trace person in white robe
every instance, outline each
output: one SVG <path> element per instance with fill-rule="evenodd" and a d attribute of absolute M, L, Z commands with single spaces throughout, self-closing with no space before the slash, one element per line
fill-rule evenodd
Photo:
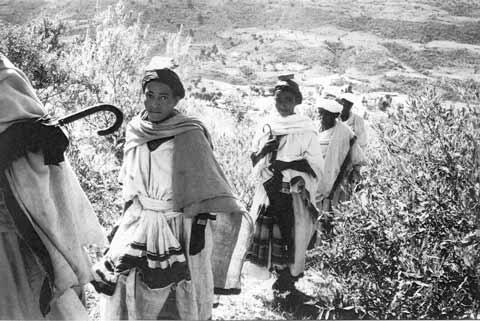
<path fill-rule="evenodd" d="M 97 271 L 104 286 L 97 289 L 105 294 L 102 299 L 102 319 L 167 319 L 206 320 L 212 317 L 214 294 L 238 294 L 240 290 L 240 273 L 252 227 L 252 223 L 244 209 L 233 195 L 229 184 L 214 156 L 208 131 L 199 120 L 182 114 L 174 108 L 185 95 L 184 87 L 178 75 L 168 66 L 157 65 L 155 69 L 147 71 L 142 82 L 145 109 L 128 124 L 120 180 L 123 185 L 123 198 L 126 210 L 120 219 L 109 248 Z"/>
<path fill-rule="evenodd" d="M 339 102 L 343 107 L 343 108 L 340 114 L 340 119 L 351 128 L 357 138 L 357 142 L 364 152 L 368 144 L 368 140 L 366 128 L 364 119 L 358 114 L 353 112 L 352 109 L 355 103 L 355 98 L 353 94 L 349 93 L 342 93 L 339 97 Z"/>
<path fill-rule="evenodd" d="M 275 271 L 279 277 L 272 286 L 276 297 L 285 296 L 292 307 L 299 304 L 310 298 L 295 288 L 295 282 L 304 275 L 306 250 L 315 232 L 318 211 L 315 205 L 315 197 L 322 175 L 323 161 L 317 131 L 312 120 L 305 116 L 295 113 L 295 106 L 302 102 L 302 96 L 298 86 L 293 80 L 287 79 L 274 87 L 276 114 L 261 129 L 252 144 L 252 160 L 254 167 L 253 172 L 257 185 L 251 209 L 251 215 L 256 220 L 254 236 L 247 255 L 247 260 L 264 270 Z"/>
<path fill-rule="evenodd" d="M 324 163 L 322 180 L 317 191 L 316 200 L 318 208 L 322 210 L 322 214 L 321 219 L 327 234 L 331 232 L 330 220 L 333 213 L 332 208 L 338 204 L 338 202 L 348 199 L 353 184 L 360 179 L 360 167 L 365 164 L 365 157 L 363 152 L 352 129 L 337 118 L 344 108 L 336 100 L 330 99 L 322 99 L 318 102 L 321 119 L 321 125 L 319 137 L 321 148 L 321 156 Z"/>

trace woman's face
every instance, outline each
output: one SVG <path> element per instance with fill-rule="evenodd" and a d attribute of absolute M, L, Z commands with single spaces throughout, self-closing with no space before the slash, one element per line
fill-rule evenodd
<path fill-rule="evenodd" d="M 294 109 L 296 105 L 296 98 L 294 94 L 288 91 L 282 90 L 277 90 L 275 93 L 275 104 L 276 108 L 280 115 L 284 117 L 290 115 L 294 114 Z"/>
<path fill-rule="evenodd" d="M 160 122 L 170 117 L 173 113 L 175 107 L 180 99 L 173 95 L 172 89 L 167 85 L 158 81 L 150 81 L 145 87 L 145 98 L 144 103 L 147 114 L 147 120 L 154 122 Z"/>

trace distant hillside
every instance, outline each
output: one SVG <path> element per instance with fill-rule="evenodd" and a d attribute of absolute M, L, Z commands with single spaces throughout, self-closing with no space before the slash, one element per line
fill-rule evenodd
<path fill-rule="evenodd" d="M 237 85 L 260 84 L 268 82 L 281 72 L 296 72 L 305 85 L 309 83 L 324 84 L 350 82 L 363 91 L 397 91 L 404 92 L 410 88 L 416 88 L 426 81 L 437 83 L 447 79 L 459 81 L 480 80 L 480 1 L 470 0 L 423 0 L 419 1 L 375 0 L 208 0 L 130 0 L 123 2 L 133 15 L 141 14 L 142 22 L 150 25 L 150 40 L 154 46 L 161 41 L 161 32 L 175 32 L 180 24 L 193 39 L 192 53 L 199 63 L 189 75 L 218 80 Z M 0 20 L 11 23 L 25 23 L 31 19 L 44 16 L 57 17 L 68 22 L 70 26 L 69 34 L 84 34 L 96 12 L 104 10 L 110 5 L 115 4 L 118 0 L 0 0 Z"/>
<path fill-rule="evenodd" d="M 331 24 L 348 30 L 367 31 L 381 37 L 406 39 L 414 41 L 425 42 L 436 40 L 448 40 L 472 44 L 480 44 L 480 2 L 469 0 L 423 0 L 419 1 L 371 0 L 352 1 L 348 0 L 212 0 L 131 0 L 124 3 L 135 13 L 142 13 L 146 22 L 161 30 L 174 31 L 177 24 L 184 24 L 187 30 L 192 29 L 200 40 L 214 36 L 216 32 L 232 28 L 261 27 L 272 29 L 278 28 L 304 30 Z M 80 22 L 91 18 L 97 10 L 103 10 L 118 1 L 110 0 L 0 0 L 0 20 L 13 23 L 23 23 L 32 18 L 44 15 L 53 16 Z"/>

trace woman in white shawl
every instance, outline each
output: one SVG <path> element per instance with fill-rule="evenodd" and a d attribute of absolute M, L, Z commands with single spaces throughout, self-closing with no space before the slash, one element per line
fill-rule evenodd
<path fill-rule="evenodd" d="M 285 79 L 274 88 L 276 109 L 278 113 L 264 128 L 269 130 L 258 135 L 253 144 L 253 152 L 251 156 L 254 167 L 254 173 L 258 182 L 251 210 L 252 215 L 256 220 L 254 237 L 246 258 L 258 266 L 278 273 L 278 278 L 273 285 L 274 293 L 286 295 L 287 301 L 291 307 L 306 300 L 306 296 L 295 288 L 295 282 L 304 275 L 306 249 L 315 231 L 315 224 L 318 212 L 315 206 L 314 198 L 321 178 L 323 166 L 318 134 L 311 119 L 295 113 L 295 106 L 302 102 L 302 96 L 297 84 L 289 78 Z"/>

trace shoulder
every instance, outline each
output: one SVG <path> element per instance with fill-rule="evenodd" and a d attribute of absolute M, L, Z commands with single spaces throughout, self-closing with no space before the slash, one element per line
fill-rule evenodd
<path fill-rule="evenodd" d="M 141 121 L 141 117 L 140 115 L 136 115 L 127 123 L 126 128 L 127 132 L 134 130 L 135 128 L 139 128 Z"/>
<path fill-rule="evenodd" d="M 337 120 L 336 126 L 336 130 L 343 134 L 343 135 L 352 137 L 354 136 L 354 132 L 353 131 L 348 125 L 343 122 Z"/>
<path fill-rule="evenodd" d="M 178 126 L 186 125 L 190 126 L 194 126 L 199 127 L 197 128 L 206 132 L 208 131 L 206 126 L 205 125 L 199 118 L 192 116 L 183 114 L 179 112 L 172 118 L 172 122 L 176 124 Z"/>
<path fill-rule="evenodd" d="M 360 123 L 364 123 L 364 121 L 363 116 L 362 118 L 359 114 L 353 113 L 353 117 L 355 121 L 356 122 Z"/>

